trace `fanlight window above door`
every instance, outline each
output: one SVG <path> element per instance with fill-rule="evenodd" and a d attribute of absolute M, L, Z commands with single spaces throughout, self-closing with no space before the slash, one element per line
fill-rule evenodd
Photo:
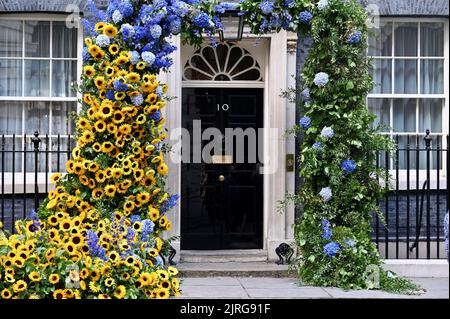
<path fill-rule="evenodd" d="M 198 49 L 186 63 L 184 69 L 183 80 L 188 81 L 204 80 L 209 81 L 263 81 L 262 71 L 259 64 L 247 50 L 238 46 L 233 43 L 221 43 L 215 49 L 211 46 L 206 46 Z"/>

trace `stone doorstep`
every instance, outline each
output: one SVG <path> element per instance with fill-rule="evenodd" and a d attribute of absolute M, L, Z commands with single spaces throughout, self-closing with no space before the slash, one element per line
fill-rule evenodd
<path fill-rule="evenodd" d="M 180 254 L 180 259 L 182 263 L 213 263 L 244 262 L 266 262 L 268 256 L 266 250 L 249 249 L 249 250 L 238 250 L 182 250 Z"/>
<path fill-rule="evenodd" d="M 274 262 L 234 262 L 190 263 L 182 262 L 176 266 L 180 272 L 181 277 L 191 278 L 200 277 L 271 277 L 273 278 L 296 277 L 296 273 L 294 271 L 288 272 L 288 265 L 278 265 Z"/>
<path fill-rule="evenodd" d="M 278 265 L 274 262 L 269 262 L 193 262 L 189 263 L 185 262 L 181 262 L 177 266 L 182 277 L 188 278 L 203 277 L 250 277 L 295 278 L 298 274 L 294 271 L 288 271 L 288 265 Z M 419 277 L 424 278 L 432 278 L 436 277 L 445 278 L 449 278 L 449 268 L 447 260 L 384 260 L 384 269 L 392 271 L 403 277 L 408 277 L 415 278 Z"/>

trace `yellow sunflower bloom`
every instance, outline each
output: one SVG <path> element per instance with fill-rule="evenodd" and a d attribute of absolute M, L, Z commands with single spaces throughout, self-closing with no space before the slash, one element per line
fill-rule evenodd
<path fill-rule="evenodd" d="M 110 44 L 108 51 L 109 49 L 109 52 L 113 55 L 117 55 L 119 53 L 119 49 L 120 50 L 118 45 L 116 44 L 112 44 L 111 46 Z"/>
<path fill-rule="evenodd" d="M 108 24 L 104 26 L 103 31 L 104 34 L 111 38 L 115 37 L 117 35 L 118 31 L 116 27 L 110 24 Z"/>
<path fill-rule="evenodd" d="M 88 78 L 92 78 L 95 74 L 95 69 L 91 66 L 87 65 L 89 66 L 85 66 L 83 70 L 84 76 L 85 74 Z"/>

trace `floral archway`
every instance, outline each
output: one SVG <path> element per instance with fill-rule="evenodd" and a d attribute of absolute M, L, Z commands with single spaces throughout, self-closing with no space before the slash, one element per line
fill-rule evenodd
<path fill-rule="evenodd" d="M 155 75 L 170 68 L 172 62 L 170 55 L 176 48 L 168 41 L 176 34 L 192 44 L 200 44 L 205 34 L 214 43 L 213 34 L 222 27 L 218 15 L 235 4 L 195 0 L 111 0 L 107 10 L 101 12 L 89 1 L 92 19 L 84 21 L 88 32 L 83 53 L 84 68 L 80 88 L 82 108 L 77 118 L 77 146 L 73 152 L 73 159 L 67 162 L 67 174 L 51 177 L 56 187 L 30 220 L 17 222 L 15 234 L 8 236 L 0 231 L 0 292 L 2 298 L 166 298 L 179 295 L 180 289 L 175 267 L 165 267 L 161 258 L 167 245 L 161 234 L 172 226 L 166 215 L 177 202 L 178 196 L 165 191 L 165 178 L 169 172 L 163 156 L 166 151 L 163 109 L 166 105 L 167 84 L 159 83 Z M 374 177 L 377 173 L 372 151 L 391 148 L 390 144 L 371 127 L 374 117 L 365 107 L 365 96 L 373 84 L 368 72 L 369 64 L 364 55 L 368 29 L 365 11 L 355 0 L 267 0 L 259 1 L 243 0 L 238 6 L 253 32 L 258 34 L 286 30 L 303 32 L 313 38 L 313 46 L 303 69 L 302 100 L 297 102 L 304 115 L 295 130 L 303 136 L 299 171 L 305 183 L 296 198 L 301 203 L 302 216 L 296 227 L 296 241 L 300 249 L 299 272 L 301 279 L 311 284 L 355 288 L 372 288 L 372 269 L 379 273 L 382 286 L 389 287 L 389 279 L 382 270 L 378 253 L 369 236 L 371 211 L 376 210 L 376 201 L 382 194 L 382 189 Z"/>

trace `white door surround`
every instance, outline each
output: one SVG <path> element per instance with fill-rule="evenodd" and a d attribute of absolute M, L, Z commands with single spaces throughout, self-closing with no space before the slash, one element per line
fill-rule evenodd
<path fill-rule="evenodd" d="M 287 235 L 291 233 L 289 230 L 294 221 L 292 215 L 288 219 L 285 212 L 281 213 L 277 211 L 278 202 L 284 198 L 286 190 L 286 169 L 285 164 L 286 142 L 283 136 L 286 129 L 286 118 L 287 100 L 279 95 L 287 86 L 287 36 L 286 31 L 258 38 L 251 37 L 238 43 L 239 46 L 250 52 L 257 62 L 263 75 L 263 81 L 241 81 L 233 79 L 232 81 L 183 81 L 183 72 L 187 61 L 197 49 L 187 46 L 181 46 L 179 37 L 173 39 L 174 45 L 181 48 L 173 53 L 174 64 L 170 72 L 160 79 L 169 84 L 168 95 L 176 98 L 169 103 L 165 109 L 167 121 L 166 126 L 170 132 L 174 129 L 182 127 L 181 97 L 182 93 L 182 87 L 255 87 L 264 88 L 264 135 L 265 163 L 269 160 L 278 163 L 278 168 L 273 174 L 264 174 L 264 231 L 264 242 L 263 251 L 267 251 L 268 259 L 273 260 L 277 259 L 275 249 L 280 243 L 293 241 Z M 169 175 L 167 183 L 169 192 L 180 194 L 181 190 L 181 165 L 169 161 Z M 167 217 L 172 221 L 173 226 L 167 237 L 180 235 L 181 208 L 177 206 Z M 177 250 L 176 261 L 180 256 L 180 246 L 179 241 L 174 241 L 171 245 Z M 277 128 L 280 134 L 269 134 L 268 128 Z M 175 144 L 178 140 L 170 140 L 170 144 Z"/>

